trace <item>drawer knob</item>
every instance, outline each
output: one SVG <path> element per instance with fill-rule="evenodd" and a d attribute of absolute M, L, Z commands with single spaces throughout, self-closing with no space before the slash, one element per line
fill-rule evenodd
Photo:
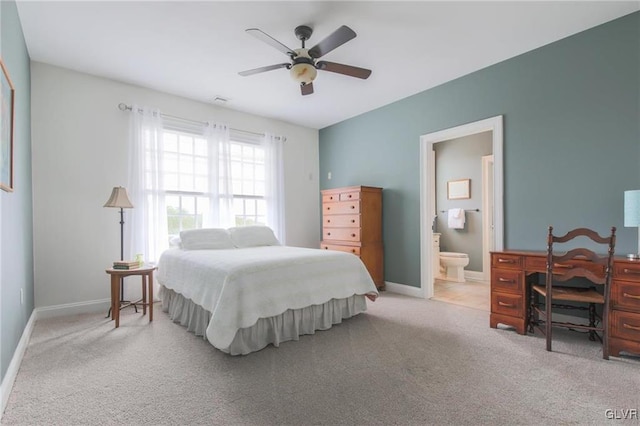
<path fill-rule="evenodd" d="M 499 300 L 498 305 L 506 307 L 513 307 L 516 305 L 505 303 L 500 301 Z"/>
<path fill-rule="evenodd" d="M 352 233 L 351 236 L 353 237 L 357 237 L 355 236 L 357 235 Z"/>
<path fill-rule="evenodd" d="M 329 232 L 327 232 L 327 236 L 330 236 L 332 234 Z"/>
<path fill-rule="evenodd" d="M 349 193 L 348 198 L 352 198 L 352 195 L 350 194 Z"/>
<path fill-rule="evenodd" d="M 330 207 L 327 207 L 327 210 L 330 210 Z"/>
<path fill-rule="evenodd" d="M 509 279 L 501 278 L 502 277 L 498 278 L 498 281 L 505 283 L 515 283 L 515 280 L 513 279 Z"/>
<path fill-rule="evenodd" d="M 626 293 L 623 293 L 623 297 L 632 298 L 632 299 L 636 299 L 640 300 L 640 296 L 639 295 L 635 295 Z"/>
<path fill-rule="evenodd" d="M 353 219 L 352 218 L 351 223 L 355 223 L 355 220 Z"/>
<path fill-rule="evenodd" d="M 629 274 L 640 274 L 640 270 L 637 270 L 625 268 L 624 270 L 623 268 L 623 272 Z"/>
<path fill-rule="evenodd" d="M 330 219 L 327 219 L 327 223 L 330 223 Z"/>
<path fill-rule="evenodd" d="M 325 250 L 329 248 L 327 247 L 326 245 L 324 248 Z"/>
<path fill-rule="evenodd" d="M 636 331 L 640 331 L 640 327 L 631 325 L 626 323 L 623 323 L 623 328 L 631 329 L 632 330 Z"/>
<path fill-rule="evenodd" d="M 501 263 L 514 263 L 514 260 L 512 259 L 508 259 L 498 258 L 498 262 Z"/>
<path fill-rule="evenodd" d="M 352 253 L 356 253 L 356 250 L 354 249 L 352 249 Z"/>
<path fill-rule="evenodd" d="M 355 206 L 353 205 L 352 204 L 351 209 L 355 209 Z"/>

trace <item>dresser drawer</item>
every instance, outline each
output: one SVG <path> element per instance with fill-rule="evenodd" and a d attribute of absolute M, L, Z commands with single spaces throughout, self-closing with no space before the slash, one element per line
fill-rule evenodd
<path fill-rule="evenodd" d="M 610 325 L 611 335 L 623 339 L 640 342 L 640 313 L 633 313 L 618 311 L 613 311 L 610 317 L 611 324 Z"/>
<path fill-rule="evenodd" d="M 613 280 L 611 290 L 611 300 L 614 308 L 617 309 L 633 310 L 640 313 L 640 283 L 635 283 L 617 280 Z"/>
<path fill-rule="evenodd" d="M 360 228 L 329 228 L 323 227 L 323 240 L 331 240 L 350 241 L 357 242 L 361 240 L 361 235 Z"/>
<path fill-rule="evenodd" d="M 640 282 L 640 263 L 614 262 L 613 279 L 620 279 L 633 281 Z"/>
<path fill-rule="evenodd" d="M 357 200 L 353 202 L 329 202 L 323 204 L 323 212 L 325 215 L 344 214 L 356 213 L 360 213 L 360 204 Z"/>
<path fill-rule="evenodd" d="M 332 193 L 330 194 L 323 194 L 322 197 L 322 203 L 335 202 L 339 201 L 339 193 Z"/>
<path fill-rule="evenodd" d="M 492 268 L 511 269 L 522 269 L 522 257 L 519 255 L 508 254 L 502 253 L 493 253 L 492 256 Z"/>
<path fill-rule="evenodd" d="M 360 198 L 360 192 L 356 191 L 357 192 L 352 192 L 340 193 L 339 198 L 340 201 L 348 201 L 359 200 Z"/>
<path fill-rule="evenodd" d="M 351 253 L 360 256 L 360 247 L 358 246 L 339 245 L 335 244 L 329 244 L 322 242 L 321 245 L 321 249 L 339 251 Z"/>
<path fill-rule="evenodd" d="M 502 270 L 496 269 L 492 271 L 491 280 L 491 292 L 495 291 L 522 294 L 523 292 L 523 272 L 514 270 Z"/>
<path fill-rule="evenodd" d="M 523 309 L 524 297 L 521 295 L 496 292 L 492 292 L 491 297 L 491 312 L 494 313 L 516 317 L 520 318 L 523 317 L 525 310 Z"/>
<path fill-rule="evenodd" d="M 360 214 L 346 214 L 344 215 L 331 215 L 323 217 L 323 225 L 326 227 L 360 227 Z"/>

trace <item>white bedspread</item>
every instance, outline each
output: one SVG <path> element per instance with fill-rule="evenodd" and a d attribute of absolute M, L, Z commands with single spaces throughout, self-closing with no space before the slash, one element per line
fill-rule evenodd
<path fill-rule="evenodd" d="M 253 326 L 259 318 L 265 318 L 281 314 L 288 309 L 299 309 L 307 306 L 321 304 L 333 299 L 345 298 L 353 295 L 378 294 L 371 277 L 359 258 L 351 254 L 342 252 L 282 246 L 269 246 L 220 250 L 185 250 L 174 248 L 163 252 L 158 264 L 157 280 L 160 284 L 179 293 L 212 313 L 211 320 L 206 332 L 207 339 L 214 346 L 224 351 L 230 345 L 238 329 Z"/>

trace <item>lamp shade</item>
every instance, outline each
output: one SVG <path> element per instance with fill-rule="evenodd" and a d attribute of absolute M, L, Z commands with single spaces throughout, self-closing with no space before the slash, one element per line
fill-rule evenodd
<path fill-rule="evenodd" d="M 120 186 L 121 187 L 114 187 L 110 197 L 104 205 L 104 207 L 121 208 L 134 208 L 128 196 L 125 188 Z"/>
<path fill-rule="evenodd" d="M 624 192 L 624 227 L 640 227 L 640 190 L 630 190 Z"/>

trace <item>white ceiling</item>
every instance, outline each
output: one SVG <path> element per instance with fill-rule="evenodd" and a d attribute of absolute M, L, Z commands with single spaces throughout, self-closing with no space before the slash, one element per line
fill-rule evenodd
<path fill-rule="evenodd" d="M 338 1 L 304 2 L 261 1 L 257 2 L 77 1 L 18 1 L 17 5 L 31 60 L 47 63 L 210 103 L 217 95 L 228 99 L 225 107 L 315 128 L 322 128 L 376 108 L 640 9 L 640 2 L 587 1 L 551 2 L 418 2 Z M 357 37 L 324 56 L 323 60 L 348 64 L 374 70 L 367 81 L 321 71 L 314 83 L 315 94 L 303 97 L 285 68 L 247 77 L 238 76 L 239 71 L 289 61 L 287 56 L 244 32 L 248 28 L 259 28 L 290 48 L 301 47 L 293 28 L 302 24 L 311 26 L 315 30 L 306 47 L 311 47 L 343 24 L 357 32 Z"/>

